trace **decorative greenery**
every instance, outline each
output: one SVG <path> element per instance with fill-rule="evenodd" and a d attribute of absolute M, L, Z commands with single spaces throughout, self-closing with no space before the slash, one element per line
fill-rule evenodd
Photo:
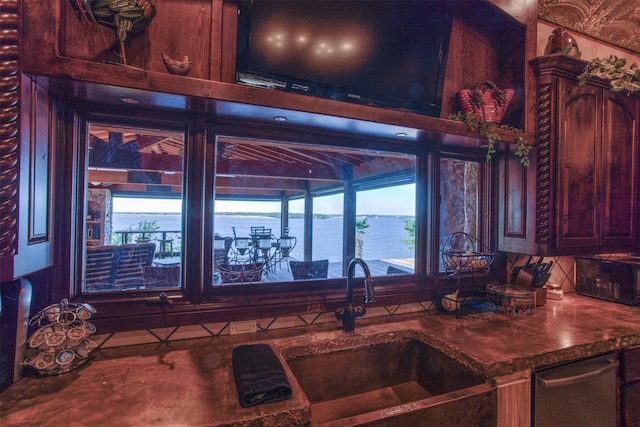
<path fill-rule="evenodd" d="M 496 130 L 501 129 L 515 131 L 523 133 L 523 130 L 507 125 L 499 125 L 495 123 L 479 119 L 472 113 L 467 113 L 459 112 L 449 116 L 449 119 L 465 123 L 469 129 L 477 132 L 479 136 L 487 139 L 488 145 L 486 160 L 490 162 L 492 155 L 496 152 L 495 144 L 501 140 Z M 515 140 L 518 146 L 518 150 L 514 154 L 520 158 L 520 162 L 524 167 L 528 167 L 530 163 L 529 155 L 531 148 L 527 143 L 526 139 L 520 135 Z"/>
<path fill-rule="evenodd" d="M 640 69 L 637 63 L 633 63 L 629 68 L 624 68 L 627 63 L 626 59 L 612 55 L 606 58 L 595 58 L 588 61 L 582 73 L 577 76 L 580 85 L 586 84 L 587 80 L 594 77 L 605 79 L 610 81 L 611 90 L 615 92 L 627 91 L 630 94 L 640 90 Z"/>

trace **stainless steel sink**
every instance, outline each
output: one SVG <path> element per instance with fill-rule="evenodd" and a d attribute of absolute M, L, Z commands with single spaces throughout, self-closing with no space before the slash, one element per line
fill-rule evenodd
<path fill-rule="evenodd" d="M 288 359 L 287 363 L 311 405 L 312 425 L 358 426 L 395 425 L 487 426 L 496 424 L 496 409 L 497 405 L 496 388 L 492 381 L 485 380 L 451 358 L 423 343 L 412 338 L 399 341 Z"/>

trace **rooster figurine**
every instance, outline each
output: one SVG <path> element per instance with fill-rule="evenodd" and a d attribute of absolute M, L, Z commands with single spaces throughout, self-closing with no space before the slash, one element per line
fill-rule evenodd
<path fill-rule="evenodd" d="M 172 74 L 177 75 L 184 76 L 190 72 L 192 62 L 188 56 L 184 56 L 182 60 L 177 60 L 170 57 L 166 54 L 162 52 L 162 58 L 166 68 Z"/>
<path fill-rule="evenodd" d="M 100 24 L 116 30 L 116 35 L 120 45 L 120 49 L 123 65 L 127 65 L 125 49 L 125 42 L 130 34 L 144 31 L 150 24 L 155 14 L 156 10 L 152 0 L 69 0 L 79 18 L 86 23 L 96 22 Z"/>

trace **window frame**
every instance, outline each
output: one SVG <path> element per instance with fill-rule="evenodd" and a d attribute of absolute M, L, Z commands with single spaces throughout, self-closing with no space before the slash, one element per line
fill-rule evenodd
<path fill-rule="evenodd" d="M 483 158 L 484 150 L 443 151 L 437 143 L 425 140 L 414 142 L 382 140 L 370 137 L 318 130 L 300 130 L 271 125 L 226 121 L 194 114 L 187 115 L 166 113 L 159 119 L 158 114 L 130 109 L 97 108 L 70 104 L 65 113 L 65 132 L 70 135 L 74 144 L 62 144 L 59 154 L 61 159 L 73 159 L 73 166 L 84 158 L 85 137 L 89 121 L 125 126 L 179 130 L 185 132 L 185 144 L 183 170 L 183 255 L 182 285 L 180 289 L 159 291 L 147 290 L 114 295 L 80 293 L 77 261 L 79 248 L 74 238 L 83 222 L 75 219 L 82 218 L 85 201 L 83 193 L 87 178 L 79 168 L 68 167 L 62 172 L 65 188 L 73 189 L 73 196 L 60 211 L 61 236 L 70 235 L 71 244 L 59 242 L 60 261 L 67 265 L 56 274 L 61 284 L 61 295 L 95 304 L 99 310 L 94 321 L 108 330 L 119 330 L 149 328 L 178 324 L 247 319 L 303 313 L 332 311 L 344 304 L 346 279 L 325 279 L 321 282 L 309 281 L 303 289 L 294 282 L 280 282 L 263 286 L 213 287 L 213 237 L 213 232 L 216 144 L 216 135 L 269 139 L 294 143 L 304 141 L 311 144 L 364 148 L 372 142 L 389 151 L 416 155 L 416 188 L 415 269 L 413 274 L 376 278 L 376 294 L 385 305 L 430 300 L 439 282 L 438 265 L 439 256 L 438 227 L 439 160 L 441 155 L 467 157 L 477 161 Z M 165 294 L 172 303 L 169 309 L 160 294 Z M 483 166 L 483 176 L 487 177 L 490 168 Z M 131 325 L 130 316 L 137 318 L 137 325 Z"/>
<path fill-rule="evenodd" d="M 448 147 L 441 151 L 438 162 L 439 174 L 442 159 L 448 159 L 474 162 L 478 163 L 479 168 L 478 175 L 479 179 L 478 190 L 478 213 L 479 217 L 477 221 L 478 232 L 474 237 L 483 245 L 496 251 L 497 246 L 490 236 L 492 236 L 492 230 L 496 230 L 495 216 L 488 213 L 495 211 L 492 207 L 495 203 L 495 194 L 497 194 L 494 188 L 495 182 L 493 178 L 494 170 L 492 166 L 495 163 L 486 160 L 486 151 L 471 150 L 454 147 Z M 458 285 L 456 281 L 448 280 L 444 271 L 439 271 L 440 259 L 438 259 L 435 268 L 438 273 L 441 288 L 454 288 Z M 461 274 L 461 286 L 467 287 L 476 285 L 477 273 L 466 272 Z M 443 242 L 438 242 L 440 258 L 441 256 Z M 438 192 L 440 188 L 440 182 L 438 182 Z M 438 221 L 438 228 L 440 223 L 440 218 Z M 440 209 L 439 204 L 437 209 Z"/>
<path fill-rule="evenodd" d="M 73 126 L 69 131 L 72 137 L 73 144 L 61 153 L 61 159 L 72 154 L 73 162 L 70 179 L 73 189 L 70 213 L 71 222 L 67 228 L 70 230 L 69 261 L 69 278 L 70 288 L 68 292 L 71 297 L 97 302 L 113 300 L 134 301 L 159 295 L 163 292 L 169 292 L 175 297 L 185 298 L 185 267 L 181 271 L 181 286 L 174 288 L 144 289 L 128 290 L 116 292 L 84 292 L 83 282 L 85 255 L 85 222 L 88 197 L 88 176 L 87 171 L 89 159 L 88 154 L 88 135 L 90 123 L 107 126 L 162 130 L 183 133 L 185 140 L 183 167 L 182 200 L 182 227 L 184 231 L 186 208 L 185 186 L 187 172 L 185 165 L 188 154 L 188 140 L 193 131 L 193 125 L 186 117 L 166 115 L 161 119 L 137 112 L 128 116 L 122 114 L 122 110 L 112 111 L 107 108 L 95 110 L 80 106 L 74 106 L 71 113 Z"/>
<path fill-rule="evenodd" d="M 381 141 L 377 139 L 337 133 L 326 133 L 322 136 L 317 136 L 311 133 L 287 131 L 275 126 L 246 127 L 231 123 L 218 123 L 211 121 L 207 123 L 207 143 L 209 152 L 215 151 L 217 139 L 233 137 L 265 140 L 292 144 L 311 143 L 315 145 L 331 147 L 341 146 L 350 149 L 372 149 L 366 145 L 373 143 L 377 150 L 404 153 L 414 155 L 416 160 L 416 220 L 418 223 L 418 202 L 420 192 L 424 185 L 420 183 L 419 173 L 420 153 L 427 153 L 426 147 L 394 141 Z M 241 297 L 248 292 L 257 295 L 273 296 L 278 293 L 290 293 L 315 295 L 319 292 L 340 293 L 345 289 L 346 277 L 306 281 L 304 290 L 295 281 L 264 283 L 259 287 L 251 286 L 249 291 L 243 290 L 243 286 L 211 286 L 213 271 L 213 265 L 207 267 L 207 271 L 203 289 L 203 296 L 211 298 L 226 298 Z M 416 268 L 413 274 L 406 275 L 404 280 L 423 288 L 429 279 L 424 275 L 424 266 L 418 274 L 419 266 L 418 255 L 416 251 Z M 213 198 L 215 191 L 215 180 L 206 185 L 206 206 L 211 207 L 204 215 L 213 219 L 215 202 Z M 343 238 L 343 258 L 348 258 L 351 251 L 355 251 L 355 226 L 348 238 Z M 393 278 L 378 276 L 375 281 L 386 285 L 393 282 Z M 213 240 L 206 245 L 205 255 L 209 257 Z M 207 232 L 212 236 L 214 231 L 210 227 Z M 206 224 L 212 224 L 213 220 L 206 219 Z M 208 158 L 216 158 L 209 153 Z"/>

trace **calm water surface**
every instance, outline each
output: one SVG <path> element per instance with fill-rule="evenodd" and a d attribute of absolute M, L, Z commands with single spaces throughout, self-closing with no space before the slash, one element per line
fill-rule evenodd
<path fill-rule="evenodd" d="M 415 254 L 402 242 L 410 236 L 405 229 L 405 222 L 409 217 L 386 216 L 368 217 L 367 222 L 369 226 L 363 236 L 363 259 L 410 258 Z M 314 259 L 328 259 L 332 262 L 340 261 L 343 235 L 342 217 L 329 217 L 329 218 L 313 220 L 313 246 L 312 250 Z M 280 220 L 276 218 L 251 216 L 234 216 L 218 215 L 216 219 L 215 229 L 221 236 L 233 236 L 232 227 L 235 227 L 237 237 L 250 235 L 251 226 L 263 226 L 267 228 L 271 228 L 274 235 L 279 237 Z M 156 220 L 160 230 L 168 230 L 175 231 L 181 229 L 180 215 L 132 214 L 113 214 L 113 231 L 122 231 L 132 226 L 136 229 L 139 222 L 147 220 Z M 294 218 L 289 221 L 290 235 L 297 237 L 297 243 L 292 253 L 293 258 L 303 259 L 303 218 Z M 174 242 L 174 249 L 179 248 L 179 242 Z"/>

